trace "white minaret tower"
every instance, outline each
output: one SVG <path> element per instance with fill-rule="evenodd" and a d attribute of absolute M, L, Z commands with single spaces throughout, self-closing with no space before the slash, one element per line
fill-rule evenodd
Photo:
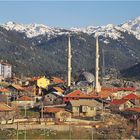
<path fill-rule="evenodd" d="M 95 90 L 98 94 L 101 90 L 101 87 L 99 81 L 99 48 L 98 35 L 96 38 L 96 62 L 95 75 Z"/>
<path fill-rule="evenodd" d="M 71 61 L 72 56 L 71 53 L 71 48 L 70 35 L 68 35 L 68 74 L 67 79 L 68 77 L 67 82 L 69 88 L 71 85 L 71 70 L 72 72 Z"/>

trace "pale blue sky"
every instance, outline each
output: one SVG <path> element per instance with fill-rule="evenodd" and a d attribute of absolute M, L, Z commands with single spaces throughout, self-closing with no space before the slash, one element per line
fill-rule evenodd
<path fill-rule="evenodd" d="M 139 16 L 140 16 L 140 1 L 115 1 L 117 2 L 111 1 L 76 1 L 78 2 L 72 1 L 29 1 L 31 2 L 25 1 L 0 1 L 0 22 L 1 24 L 9 21 L 14 21 L 20 23 L 41 23 L 50 26 L 56 26 L 69 28 L 70 27 L 83 27 L 91 25 L 95 26 L 100 25 L 105 25 L 111 23 L 116 24 L 120 24 L 131 19 L 133 19 Z"/>

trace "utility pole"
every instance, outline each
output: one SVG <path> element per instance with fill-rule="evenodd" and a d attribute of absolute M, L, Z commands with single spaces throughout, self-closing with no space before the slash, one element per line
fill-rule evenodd
<path fill-rule="evenodd" d="M 27 108 L 26 103 L 24 107 L 25 110 L 24 115 L 26 119 L 27 116 Z"/>
<path fill-rule="evenodd" d="M 71 71 L 72 73 L 71 60 L 72 57 L 71 52 L 71 46 L 70 35 L 68 35 L 68 69 L 67 82 L 69 88 L 71 85 Z"/>
<path fill-rule="evenodd" d="M 26 134 L 27 136 L 26 131 L 26 123 L 25 125 L 24 128 L 25 126 L 24 136 L 24 140 L 26 140 Z"/>
<path fill-rule="evenodd" d="M 7 103 L 8 106 L 8 95 L 6 95 Z"/>
<path fill-rule="evenodd" d="M 18 121 L 17 123 L 17 140 L 18 140 Z"/>
<path fill-rule="evenodd" d="M 95 74 L 95 90 L 98 94 L 101 90 L 101 87 L 99 81 L 99 48 L 98 35 L 96 38 L 96 61 Z"/>
<path fill-rule="evenodd" d="M 42 95 L 42 99 L 41 106 L 41 118 L 43 122 L 43 111 L 44 107 L 43 102 L 43 95 L 44 95 L 42 91 L 41 90 Z"/>
<path fill-rule="evenodd" d="M 43 102 L 42 100 L 42 104 L 41 107 L 42 105 L 41 110 L 41 118 L 43 121 Z"/>

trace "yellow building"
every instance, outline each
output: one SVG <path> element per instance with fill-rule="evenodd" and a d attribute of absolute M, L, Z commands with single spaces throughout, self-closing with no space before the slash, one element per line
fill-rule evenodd
<path fill-rule="evenodd" d="M 45 77 L 43 77 L 37 80 L 37 86 L 40 88 L 47 88 L 50 83 L 50 80 Z"/>

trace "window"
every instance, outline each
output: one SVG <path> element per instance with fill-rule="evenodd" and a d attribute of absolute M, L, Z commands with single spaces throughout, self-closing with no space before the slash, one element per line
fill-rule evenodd
<path fill-rule="evenodd" d="M 87 110 L 88 106 L 82 106 L 82 112 L 87 112 Z"/>
<path fill-rule="evenodd" d="M 77 111 L 79 111 L 79 107 L 75 106 L 74 109 Z"/>
<path fill-rule="evenodd" d="M 95 110 L 95 107 L 90 107 L 91 110 Z"/>

